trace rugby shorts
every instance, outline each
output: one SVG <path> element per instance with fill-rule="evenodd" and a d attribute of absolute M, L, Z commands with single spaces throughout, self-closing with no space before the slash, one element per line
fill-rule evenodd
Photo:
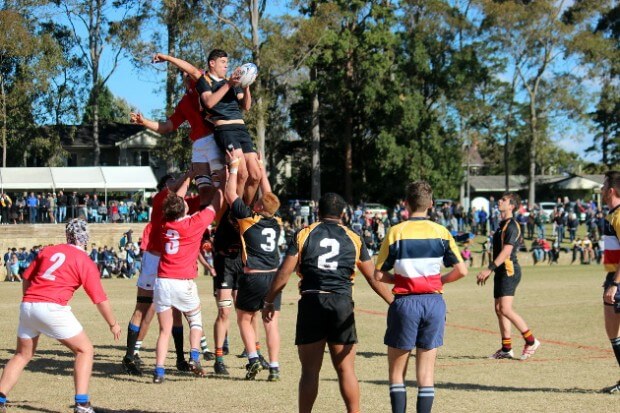
<path fill-rule="evenodd" d="M 242 273 L 239 278 L 239 287 L 235 304 L 237 309 L 248 312 L 254 312 L 262 309 L 264 304 L 264 299 L 270 289 L 274 277 L 277 271 L 271 271 L 269 272 L 254 273 L 248 274 Z M 281 307 L 281 293 L 274 299 L 274 310 L 279 311 Z"/>
<path fill-rule="evenodd" d="M 215 127 L 215 132 L 214 134 L 216 143 L 222 152 L 226 151 L 229 145 L 231 145 L 236 149 L 241 149 L 245 153 L 254 153 L 256 150 L 253 142 L 245 124 L 227 124 L 225 125 L 220 125 Z"/>
<path fill-rule="evenodd" d="M 515 267 L 513 276 L 509 276 L 505 273 L 498 273 L 496 270 L 494 277 L 494 298 L 497 299 L 501 297 L 508 296 L 514 296 L 521 279 L 521 271 L 520 267 Z"/>
<path fill-rule="evenodd" d="M 153 301 L 154 301 L 156 313 L 160 313 L 173 307 L 184 313 L 194 310 L 200 306 L 200 301 L 196 284 L 192 279 L 187 279 L 157 278 L 155 285 Z"/>
<path fill-rule="evenodd" d="M 329 343 L 346 345 L 357 343 L 357 338 L 354 311 L 354 302 L 350 296 L 336 293 L 307 293 L 302 295 L 298 303 L 298 309 L 295 344 L 300 345 L 309 344 L 324 340 Z"/>
<path fill-rule="evenodd" d="M 615 312 L 616 313 L 620 314 L 620 288 L 618 288 L 614 297 L 615 301 L 615 303 L 613 304 L 609 304 L 605 302 L 604 301 L 604 305 L 610 306 L 614 306 Z M 605 290 L 610 286 L 613 281 L 615 276 L 615 272 L 609 272 L 606 277 L 605 281 L 603 285 L 603 289 Z"/>
<path fill-rule="evenodd" d="M 137 281 L 137 287 L 146 290 L 154 291 L 155 282 L 157 278 L 157 273 L 160 257 L 144 250 L 141 265 L 141 269 L 140 274 Z"/>
<path fill-rule="evenodd" d="M 20 306 L 20 313 L 18 330 L 17 334 L 19 338 L 28 339 L 32 339 L 42 334 L 58 340 L 71 338 L 76 336 L 82 332 L 83 328 L 72 312 L 70 306 L 65 306 L 55 303 L 35 302 L 22 302 Z"/>
<path fill-rule="evenodd" d="M 243 272 L 243 264 L 240 252 L 234 254 L 228 255 L 215 254 L 214 259 L 214 268 L 216 272 L 216 276 L 214 278 L 214 290 L 223 289 L 227 289 L 238 290 L 239 277 Z"/>
<path fill-rule="evenodd" d="M 192 163 L 208 163 L 212 172 L 219 170 L 224 168 L 224 154 L 220 149 L 216 143 L 213 134 L 200 138 L 193 142 L 192 147 Z"/>
<path fill-rule="evenodd" d="M 409 351 L 416 347 L 429 350 L 442 346 L 445 326 L 446 306 L 442 294 L 414 294 L 410 295 L 396 295 L 394 301 L 389 307 L 387 321 L 387 328 L 384 339 L 384 344 L 391 347 Z"/>

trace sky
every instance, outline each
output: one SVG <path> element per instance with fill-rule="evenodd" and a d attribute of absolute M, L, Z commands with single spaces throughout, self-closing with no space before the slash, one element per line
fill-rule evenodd
<path fill-rule="evenodd" d="M 113 94 L 126 100 L 131 106 L 151 119 L 160 120 L 164 118 L 165 96 L 165 64 L 147 64 L 145 69 L 139 70 L 134 67 L 128 59 L 121 61 L 119 66 L 109 80 L 108 85 Z M 592 135 L 585 127 L 575 127 L 563 132 L 561 136 L 554 136 L 554 141 L 564 148 L 576 152 L 584 159 L 590 161 L 598 161 L 599 155 L 586 153 L 585 149 L 592 144 Z M 271 15 L 282 14 L 285 9 L 286 0 L 269 1 L 267 13 Z M 104 68 L 102 72 L 106 74 L 106 62 L 104 57 Z M 160 50 L 153 50 L 153 55 Z"/>

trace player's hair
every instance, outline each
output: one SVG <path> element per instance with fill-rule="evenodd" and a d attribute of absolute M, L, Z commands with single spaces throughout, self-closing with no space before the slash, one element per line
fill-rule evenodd
<path fill-rule="evenodd" d="M 209 53 L 208 57 L 207 62 L 214 61 L 220 58 L 227 57 L 228 57 L 227 53 L 223 50 L 219 49 L 214 49 Z"/>
<path fill-rule="evenodd" d="M 607 171 L 604 176 L 606 181 L 607 181 L 608 188 L 614 188 L 618 196 L 620 196 L 620 172 L 618 171 Z"/>
<path fill-rule="evenodd" d="M 510 204 L 514 206 L 514 210 L 518 210 L 520 206 L 521 200 L 519 195 L 515 193 L 511 192 L 505 192 L 502 196 L 503 198 L 507 198 L 509 200 Z"/>
<path fill-rule="evenodd" d="M 406 200 L 412 212 L 423 212 L 431 208 L 432 204 L 433 194 L 432 189 L 429 183 L 423 180 L 419 180 L 409 183 L 406 189 Z"/>
<path fill-rule="evenodd" d="M 89 236 L 87 224 L 85 220 L 81 218 L 74 218 L 69 221 L 66 225 L 66 237 L 67 243 L 75 245 L 82 245 L 86 246 L 88 244 Z"/>
<path fill-rule="evenodd" d="M 339 195 L 335 193 L 326 193 L 319 199 L 318 209 L 319 217 L 324 218 L 329 217 L 340 218 L 343 212 L 346 207 L 346 201 Z"/>
<path fill-rule="evenodd" d="M 272 192 L 268 192 L 263 195 L 261 199 L 263 206 L 263 211 L 266 216 L 273 216 L 278 210 L 280 206 L 280 202 L 278 197 Z"/>
<path fill-rule="evenodd" d="M 169 180 L 174 179 L 174 176 L 171 174 L 167 174 L 163 176 L 159 179 L 156 189 L 159 191 L 163 190 L 166 186 L 166 184 Z"/>
<path fill-rule="evenodd" d="M 166 221 L 173 221 L 182 217 L 185 215 L 185 202 L 183 198 L 179 196 L 174 193 L 169 193 L 163 203 L 163 210 L 164 216 Z"/>

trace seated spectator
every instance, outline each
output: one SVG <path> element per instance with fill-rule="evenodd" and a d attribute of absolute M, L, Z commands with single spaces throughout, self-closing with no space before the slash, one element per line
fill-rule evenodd
<path fill-rule="evenodd" d="M 583 240 L 581 244 L 583 252 L 582 264 L 590 264 L 593 259 L 595 258 L 594 256 L 594 252 L 592 242 L 589 237 L 588 235 L 585 235 Z"/>
<path fill-rule="evenodd" d="M 540 239 L 536 236 L 534 236 L 534 239 L 531 245 L 531 250 L 534 262 L 534 266 L 535 265 L 539 262 L 540 262 L 544 261 L 545 257 L 545 253 L 543 249 L 543 246 Z"/>
<path fill-rule="evenodd" d="M 583 253 L 582 242 L 581 238 L 578 237 L 573 241 L 572 246 L 572 257 L 571 264 L 572 264 L 576 261 L 577 257 L 578 254 L 579 256 L 580 262 L 583 262 Z"/>
<path fill-rule="evenodd" d="M 470 261 L 469 262 L 469 266 L 472 267 L 473 265 L 473 256 L 469 246 L 469 243 L 466 243 L 464 247 L 461 251 L 461 255 L 464 262 Z"/>
<path fill-rule="evenodd" d="M 549 265 L 553 264 L 554 263 L 558 264 L 558 260 L 560 255 L 560 242 L 558 237 L 555 237 L 553 243 L 549 252 Z"/>

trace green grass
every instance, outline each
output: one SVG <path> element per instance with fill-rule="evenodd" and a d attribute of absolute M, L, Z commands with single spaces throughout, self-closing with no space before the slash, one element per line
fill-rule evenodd
<path fill-rule="evenodd" d="M 434 412 L 495 412 L 517 411 L 540 412 L 597 412 L 617 410 L 619 398 L 596 392 L 618 380 L 618 368 L 604 331 L 601 304 L 603 269 L 599 266 L 543 266 L 525 268 L 514 306 L 543 344 L 538 352 L 530 361 L 490 360 L 486 357 L 498 348 L 500 341 L 493 309 L 492 286 L 478 287 L 475 282 L 476 269 L 471 269 L 468 278 L 446 286 L 445 296 L 448 306 L 447 325 L 444 346 L 440 349 L 436 367 L 436 394 Z M 168 359 L 168 382 L 155 386 L 151 381 L 157 326 L 153 326 L 144 343 L 143 358 L 147 364 L 146 376 L 139 378 L 126 376 L 120 368 L 125 336 L 120 343 L 113 343 L 107 327 L 85 295 L 79 292 L 72 303 L 73 309 L 96 346 L 96 357 L 91 386 L 93 405 L 103 407 L 105 412 L 291 412 L 296 411 L 297 390 L 300 368 L 293 340 L 297 296 L 295 275 L 285 290 L 281 322 L 282 342 L 282 382 L 268 383 L 265 372 L 260 373 L 255 382 L 243 381 L 245 360 L 234 357 L 243 349 L 235 324 L 231 329 L 232 355 L 225 358 L 232 375 L 227 379 L 197 379 L 174 371 L 172 351 Z M 390 412 L 387 382 L 387 359 L 383 340 L 386 307 L 359 276 L 355 292 L 359 341 L 356 369 L 360 383 L 362 410 L 366 412 Z M 8 398 L 12 403 L 10 411 L 68 412 L 73 398 L 72 366 L 73 358 L 69 352 L 53 340 L 43 337 L 37 354 Z M 0 320 L 0 363 L 4 365 L 14 350 L 21 289 L 17 283 L 1 283 Z M 344 407 L 339 394 L 336 376 L 326 353 L 322 372 L 319 394 L 314 411 L 319 412 L 342 412 Z M 133 280 L 103 280 L 120 323 L 126 325 L 135 303 L 135 289 Z M 211 279 L 202 276 L 198 281 L 204 308 L 203 315 L 211 343 L 211 326 L 215 313 Z M 414 411 L 416 393 L 414 369 L 411 364 L 408 380 L 409 411 Z M 513 332 L 514 349 L 520 354 L 522 341 L 517 332 Z"/>

